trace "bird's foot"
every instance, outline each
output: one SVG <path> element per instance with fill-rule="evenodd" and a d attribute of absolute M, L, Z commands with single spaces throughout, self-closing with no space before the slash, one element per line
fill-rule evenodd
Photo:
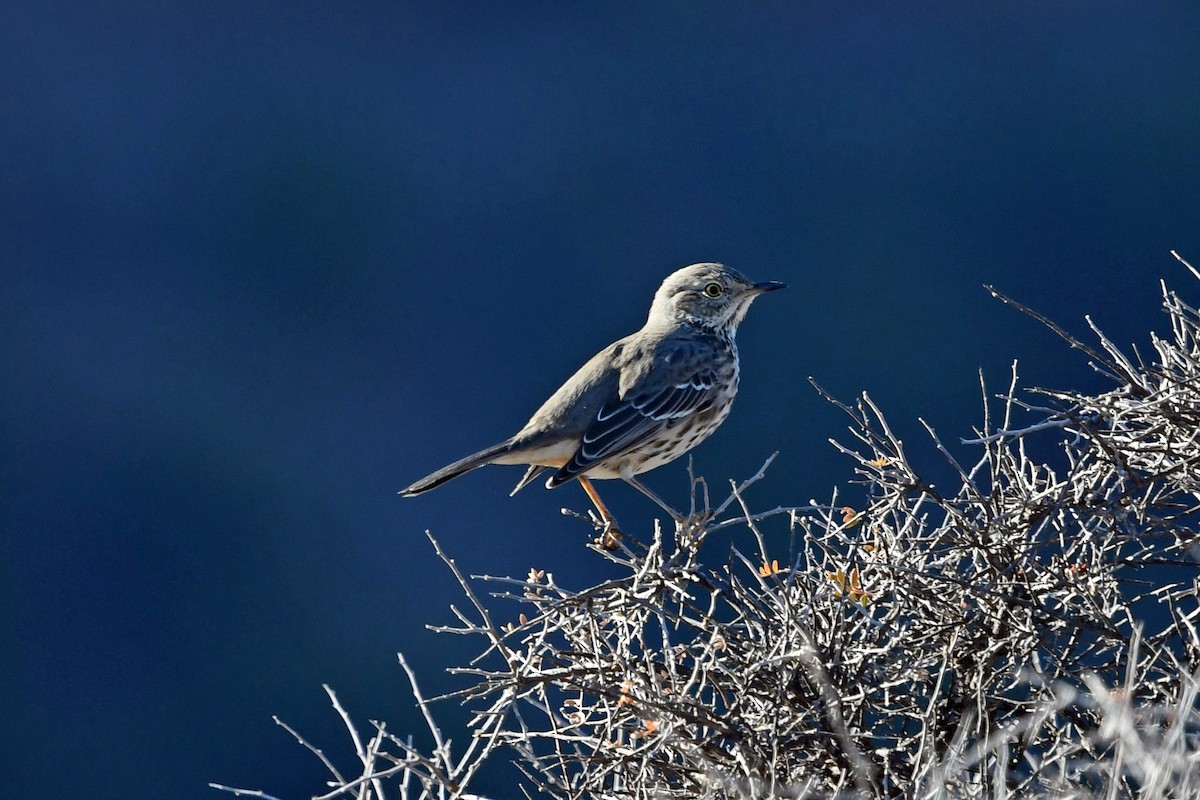
<path fill-rule="evenodd" d="M 617 549 L 624 534 L 617 526 L 615 520 L 608 520 L 600 527 L 601 533 L 593 542 L 605 550 L 613 550 Z"/>
<path fill-rule="evenodd" d="M 698 547 L 705 534 L 708 524 L 715 516 L 713 511 L 707 509 L 688 516 L 675 519 L 677 536 L 680 544 L 684 546 L 694 548 Z"/>
<path fill-rule="evenodd" d="M 615 518 L 607 514 L 599 516 L 593 512 L 589 512 L 589 517 L 594 527 L 599 531 L 599 536 L 591 542 L 605 550 L 609 551 L 617 549 L 624 535 L 617 525 Z"/>
<path fill-rule="evenodd" d="M 616 550 L 624 535 L 618 526 L 615 519 L 610 516 L 601 516 L 589 509 L 586 515 L 563 507 L 560 511 L 567 516 L 572 516 L 589 522 L 600 534 L 591 542 L 605 550 Z"/>

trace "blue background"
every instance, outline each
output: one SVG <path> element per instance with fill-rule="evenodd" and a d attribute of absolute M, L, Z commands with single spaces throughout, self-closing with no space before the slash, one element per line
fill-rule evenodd
<path fill-rule="evenodd" d="M 473 643 L 426 632 L 461 596 L 421 532 L 431 528 L 467 572 L 522 575 L 533 565 L 578 588 L 610 573 L 583 545 L 590 531 L 557 510 L 588 507 L 576 486 L 505 497 L 521 470 L 488 468 L 411 501 L 395 490 L 446 462 L 508 436 L 585 357 L 639 326 L 660 278 L 685 263 L 716 259 L 791 287 L 756 303 L 740 334 L 744 384 L 730 420 L 694 457 L 714 486 L 750 475 L 774 449 L 780 459 L 748 499 L 759 507 L 826 499 L 853 476 L 826 439 L 845 433 L 844 419 L 806 384 L 810 375 L 843 399 L 870 390 L 928 470 L 940 468 L 915 419 L 920 414 L 952 442 L 980 418 L 979 368 L 999 391 L 1015 357 L 1028 384 L 1102 389 L 1081 356 L 980 288 L 989 282 L 1080 332 L 1089 312 L 1117 342 L 1145 341 L 1149 328 L 1163 328 L 1157 280 L 1200 294 L 1168 249 L 1200 263 L 1200 13 L 1194 3 L 853 4 L 656 4 L 585 9 L 574 4 L 17 3 L 0 7 L 0 469 L 0 708 L 6 797 L 208 797 L 210 779 L 301 798 L 321 790 L 320 766 L 269 719 L 278 713 L 349 768 L 350 747 L 319 686 L 329 681 L 358 720 L 389 719 L 391 731 L 421 731 L 393 652 L 406 651 L 430 694 L 458 686 L 441 671 L 473 653 Z M 631 533 L 645 530 L 657 509 L 625 486 L 603 484 L 603 493 Z M 682 462 L 649 475 L 651 486 L 683 505 L 687 478 Z M 463 742 L 456 706 L 446 705 L 447 734 Z M 713 562 L 744 534 L 711 544 Z M 479 788 L 511 795 L 503 776 Z"/>

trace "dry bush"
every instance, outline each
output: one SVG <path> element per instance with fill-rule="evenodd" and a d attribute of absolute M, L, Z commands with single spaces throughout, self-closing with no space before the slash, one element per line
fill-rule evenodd
<path fill-rule="evenodd" d="M 361 760 L 350 778 L 325 761 L 335 779 L 323 797 L 471 797 L 470 785 L 487 759 L 514 753 L 526 777 L 524 793 L 559 798 L 1200 797 L 1200 638 L 1197 634 L 1200 482 L 1200 315 L 1163 286 L 1171 335 L 1151 338 L 1152 358 L 1123 353 L 1092 324 L 1097 345 L 1087 345 L 1043 319 L 1111 381 L 1112 389 L 1096 395 L 1046 390 L 1018 392 L 1015 367 L 1008 390 L 995 399 L 984 389 L 984 422 L 959 448 L 977 454 L 966 466 L 928 430 L 957 476 L 954 491 L 941 491 L 918 473 L 869 396 L 847 406 L 853 441 L 834 444 L 852 459 L 869 502 L 857 509 L 832 502 L 752 512 L 743 493 L 762 473 L 735 487 L 723 505 L 709 510 L 704 481 L 694 481 L 691 523 L 603 555 L 621 568 L 619 578 L 577 591 L 536 570 L 523 579 L 465 576 L 435 543 L 473 607 L 449 631 L 480 637 L 480 657 L 453 671 L 470 679 L 456 696 L 473 711 L 472 734 L 464 751 L 454 756 L 408 671 L 436 747 L 423 754 L 376 722 L 365 739 L 338 705 Z M 749 529 L 753 547 L 716 567 L 701 561 L 706 536 L 734 524 Z M 775 553 L 758 527 L 764 519 L 786 520 L 792 535 Z"/>

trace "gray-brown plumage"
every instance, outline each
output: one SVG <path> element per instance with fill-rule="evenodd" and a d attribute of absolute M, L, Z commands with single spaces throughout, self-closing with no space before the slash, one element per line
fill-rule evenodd
<path fill-rule="evenodd" d="M 547 469 L 554 469 L 546 484 L 550 489 L 574 478 L 580 480 L 610 529 L 616 525 L 588 480 L 619 478 L 631 484 L 672 514 L 670 507 L 634 477 L 676 459 L 708 437 L 727 416 L 739 384 L 739 359 L 734 339 L 738 325 L 756 296 L 785 286 L 778 282 L 753 283 L 735 270 L 713 262 L 686 266 L 667 277 L 657 291 L 644 328 L 611 344 L 589 360 L 538 409 L 524 427 L 508 440 L 446 466 L 399 492 L 406 496 L 417 495 L 484 464 L 521 464 L 530 466 L 514 493 Z"/>

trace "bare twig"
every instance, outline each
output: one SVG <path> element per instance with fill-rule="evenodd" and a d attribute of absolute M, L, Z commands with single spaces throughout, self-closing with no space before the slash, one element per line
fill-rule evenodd
<path fill-rule="evenodd" d="M 446 693 L 471 709 L 470 738 L 456 757 L 408 663 L 399 659 L 434 745 L 427 755 L 375 724 L 375 735 L 364 741 L 331 690 L 326 689 L 353 742 L 361 774 L 346 778 L 323 752 L 286 727 L 334 775 L 333 789 L 322 796 L 381 800 L 387 790 L 415 800 L 470 798 L 469 787 L 500 747 L 514 754 L 525 777 L 521 793 L 563 800 L 598 797 L 620 800 L 782 798 L 1150 798 L 1196 797 L 1200 789 L 1200 591 L 1200 314 L 1163 287 L 1171 335 L 1151 338 L 1152 351 L 1124 353 L 1088 318 L 1093 344 L 1085 344 L 1037 313 L 991 290 L 1089 356 L 1115 383 L 1098 394 L 1039 389 L 1037 405 L 1019 397 L 1015 362 L 1006 394 L 990 398 L 981 374 L 984 422 L 954 450 L 925 424 L 935 448 L 954 469 L 948 484 L 935 487 L 906 456 L 903 443 L 869 394 L 844 404 L 816 388 L 849 416 L 849 438 L 834 445 L 851 459 L 854 487 L 834 489 L 828 502 L 754 509 L 745 491 L 764 476 L 774 454 L 709 515 L 708 485 L 690 470 L 689 535 L 673 542 L 656 524 L 648 540 L 600 554 L 613 577 L 576 591 L 537 569 L 524 579 L 466 576 L 432 536 L 430 540 L 471 604 L 435 630 L 479 639 L 479 656 L 450 671 L 466 678 L 467 687 Z M 725 564 L 704 565 L 695 545 L 712 531 L 744 525 L 753 548 L 734 546 Z M 786 539 L 762 521 L 787 514 Z M 516 606 L 502 616 L 483 601 Z M 213 787 L 268 800 L 264 792 Z"/>

